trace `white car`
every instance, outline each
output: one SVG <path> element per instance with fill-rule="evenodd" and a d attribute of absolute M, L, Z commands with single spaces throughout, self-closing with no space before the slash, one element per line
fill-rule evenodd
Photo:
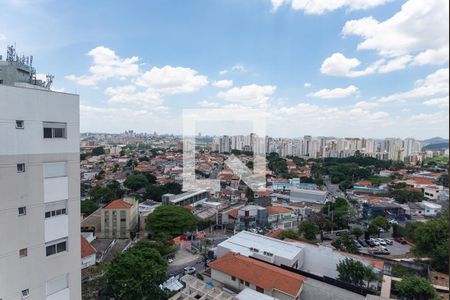
<path fill-rule="evenodd" d="M 196 268 L 194 267 L 185 267 L 184 270 L 184 274 L 187 275 L 191 275 L 196 273 Z"/>
<path fill-rule="evenodd" d="M 383 246 L 386 246 L 387 245 L 384 239 L 379 238 L 378 240 L 377 238 L 378 243 Z"/>

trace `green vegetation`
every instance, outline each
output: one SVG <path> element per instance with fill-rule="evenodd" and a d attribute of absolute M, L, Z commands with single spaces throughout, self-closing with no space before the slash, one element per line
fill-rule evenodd
<path fill-rule="evenodd" d="M 171 238 L 178 236 L 194 229 L 198 222 L 198 219 L 192 215 L 190 211 L 182 207 L 178 206 L 161 206 L 156 208 L 154 212 L 147 217 L 146 222 L 146 229 L 151 232 L 152 235 L 158 239 Z"/>
<path fill-rule="evenodd" d="M 278 176 L 284 177 L 284 178 L 288 177 L 288 173 L 287 164 L 286 160 L 282 158 L 276 158 L 269 160 L 268 166 L 271 171 Z"/>
<path fill-rule="evenodd" d="M 406 276 L 408 277 L 403 277 L 401 281 L 395 284 L 394 288 L 398 295 L 402 299 L 415 300 L 419 300 L 436 299 L 437 297 L 436 293 L 431 283 L 425 279 L 421 277 L 417 276 Z"/>
<path fill-rule="evenodd" d="M 120 186 L 120 183 L 116 181 L 112 181 L 112 182 L 102 187 L 98 186 L 91 189 L 88 194 L 89 194 L 91 200 L 98 203 L 108 203 L 116 199 L 122 198 L 125 192 Z"/>
<path fill-rule="evenodd" d="M 105 151 L 103 147 L 100 146 L 95 148 L 92 151 L 92 155 L 97 156 L 106 154 L 105 153 Z"/>
<path fill-rule="evenodd" d="M 148 198 L 160 202 L 163 195 L 167 193 L 174 194 L 180 194 L 182 191 L 182 187 L 180 184 L 176 183 L 167 183 L 163 185 L 149 184 L 146 187 L 146 191 L 144 195 L 144 198 Z"/>
<path fill-rule="evenodd" d="M 439 177 L 438 184 L 440 184 L 446 187 L 450 187 L 449 186 L 448 174 L 443 174 Z"/>
<path fill-rule="evenodd" d="M 145 188 L 149 183 L 148 179 L 145 176 L 141 175 L 131 175 L 127 177 L 124 183 L 124 186 L 131 190 L 136 191 L 142 188 Z"/>
<path fill-rule="evenodd" d="M 396 201 L 400 203 L 415 202 L 419 202 L 423 200 L 424 198 L 423 193 L 418 191 L 412 190 L 395 189 L 390 191 L 389 196 L 395 199 Z"/>
<path fill-rule="evenodd" d="M 371 182 L 372 182 L 373 185 L 378 186 L 382 184 L 386 184 L 392 181 L 390 177 L 376 176 L 371 176 L 366 179 Z"/>
<path fill-rule="evenodd" d="M 351 253 L 358 253 L 358 249 L 355 243 L 353 238 L 349 233 L 345 232 L 343 232 L 336 240 L 332 242 L 333 247 L 334 247 L 339 250 Z"/>
<path fill-rule="evenodd" d="M 348 202 L 342 198 L 337 198 L 334 203 L 332 202 L 328 202 L 324 205 L 323 209 L 323 213 L 328 215 L 328 218 L 333 220 L 334 229 L 346 229 L 351 218 L 350 209 Z"/>
<path fill-rule="evenodd" d="M 358 261 L 348 258 L 347 258 L 339 262 L 337 266 L 337 270 L 339 274 L 338 279 L 344 282 L 352 284 L 358 286 L 362 287 L 364 286 L 368 287 L 370 283 L 379 280 L 379 275 L 374 271 L 372 267 L 366 266 L 362 263 Z"/>
<path fill-rule="evenodd" d="M 99 206 L 98 202 L 88 199 L 84 200 L 82 200 L 80 204 L 81 206 L 81 213 L 88 215 L 92 214 L 95 210 L 97 210 Z"/>
<path fill-rule="evenodd" d="M 117 299 L 131 300 L 138 299 L 167 299 L 166 292 L 160 289 L 159 285 L 163 283 L 167 278 L 167 264 L 161 255 L 152 245 L 145 241 L 141 241 L 131 249 L 119 255 L 113 259 L 108 268 L 105 275 L 105 281 L 106 285 L 105 292 L 105 296 Z"/>
<path fill-rule="evenodd" d="M 281 233 L 280 238 L 281 239 L 283 240 L 287 238 L 295 240 L 297 240 L 299 239 L 299 235 L 296 231 L 292 230 L 286 230 Z"/>
<path fill-rule="evenodd" d="M 419 257 L 431 257 L 431 267 L 439 271 L 448 272 L 449 268 L 449 259 L 448 252 L 449 254 L 448 243 L 449 234 L 448 227 L 448 212 L 443 212 L 439 220 L 431 220 L 425 223 L 418 223 L 414 231 L 414 237 L 413 241 L 415 245 L 412 252 Z"/>
<path fill-rule="evenodd" d="M 311 241 L 315 241 L 317 233 L 319 233 L 319 229 L 318 226 L 311 222 L 307 220 L 303 220 L 305 221 L 300 222 L 299 227 L 299 233 L 303 235 L 304 238 Z"/>

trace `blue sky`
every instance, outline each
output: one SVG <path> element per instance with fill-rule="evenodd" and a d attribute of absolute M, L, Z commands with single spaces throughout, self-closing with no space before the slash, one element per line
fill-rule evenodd
<path fill-rule="evenodd" d="M 79 93 L 81 102 L 80 119 L 81 131 L 120 132 L 129 129 L 143 132 L 182 133 L 181 116 L 184 108 L 256 108 L 266 110 L 267 130 L 269 135 L 291 137 L 307 134 L 316 135 L 383 137 L 389 136 L 425 138 L 438 135 L 448 138 L 448 1 L 349 0 L 334 1 L 312 0 L 222 0 L 134 1 L 126 4 L 122 1 L 100 1 L 0 0 L 0 48 L 4 53 L 6 44 L 16 43 L 19 53 L 34 54 L 37 72 L 55 74 L 54 90 Z M 200 129 L 203 133 L 218 134 L 224 126 L 218 125 Z"/>

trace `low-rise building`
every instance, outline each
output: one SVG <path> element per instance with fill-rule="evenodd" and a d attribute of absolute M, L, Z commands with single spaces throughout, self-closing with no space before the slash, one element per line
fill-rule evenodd
<path fill-rule="evenodd" d="M 209 191 L 203 190 L 195 190 L 191 191 L 188 191 L 177 195 L 171 194 L 166 194 L 162 195 L 162 201 L 163 205 L 177 205 L 182 206 L 191 205 L 195 206 L 202 203 L 207 201 L 209 199 L 210 195 Z"/>
<path fill-rule="evenodd" d="M 130 238 L 133 232 L 135 233 L 137 229 L 139 220 L 138 203 L 135 198 L 131 197 L 124 197 L 126 198 L 113 200 L 100 210 L 101 218 L 101 231 L 98 237 L 105 238 Z"/>
<path fill-rule="evenodd" d="M 96 264 L 96 250 L 88 241 L 85 237 L 81 236 L 81 269 L 84 269 L 88 267 L 92 266 Z"/>
<path fill-rule="evenodd" d="M 290 193 L 289 201 L 292 202 L 309 202 L 323 204 L 326 202 L 327 198 L 327 191 L 316 190 L 306 189 L 291 188 Z"/>
<path fill-rule="evenodd" d="M 222 283 L 228 288 L 239 291 L 249 288 L 263 294 L 271 296 L 280 299 L 288 299 L 297 300 L 299 299 L 305 277 L 270 264 L 236 253 L 229 253 L 209 264 L 211 271 L 211 278 Z"/>

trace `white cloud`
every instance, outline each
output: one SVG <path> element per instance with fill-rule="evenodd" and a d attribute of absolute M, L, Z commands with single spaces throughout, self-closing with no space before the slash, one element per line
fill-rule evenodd
<path fill-rule="evenodd" d="M 331 99 L 344 98 L 354 94 L 358 92 L 358 88 L 353 85 L 351 85 L 346 88 L 325 89 L 320 90 L 316 92 L 308 94 L 307 96 L 316 98 L 327 99 Z"/>
<path fill-rule="evenodd" d="M 198 102 L 198 105 L 202 107 L 218 107 L 220 106 L 219 103 L 215 102 L 212 102 L 207 100 L 203 100 L 203 101 Z"/>
<path fill-rule="evenodd" d="M 363 110 L 368 110 L 376 107 L 380 105 L 376 102 L 372 101 L 359 101 L 353 106 L 356 108 L 365 109 Z"/>
<path fill-rule="evenodd" d="M 355 70 L 361 63 L 358 59 L 354 58 L 349 58 L 345 57 L 342 53 L 333 53 L 330 57 L 326 58 L 322 64 L 321 68 L 321 72 L 324 74 L 334 76 L 358 77 L 374 73 L 379 66 L 380 62 L 377 62 L 361 70 Z"/>
<path fill-rule="evenodd" d="M 219 81 L 215 81 L 211 84 L 214 86 L 220 88 L 228 88 L 232 86 L 233 85 L 233 81 L 231 80 L 217 80 Z"/>
<path fill-rule="evenodd" d="M 99 46 L 89 51 L 87 55 L 93 58 L 93 64 L 89 69 L 89 75 L 80 75 L 82 76 L 70 75 L 66 76 L 67 79 L 75 82 L 80 85 L 90 86 L 94 86 L 101 82 L 111 78 L 121 79 L 122 80 L 126 78 L 137 76 L 139 73 L 139 66 L 137 63 L 140 59 L 136 56 L 128 58 L 121 58 L 112 50 L 103 46 Z"/>
<path fill-rule="evenodd" d="M 434 98 L 423 102 L 423 104 L 424 104 L 428 106 L 448 107 L 449 107 L 449 96 L 446 97 L 436 98 Z"/>
<path fill-rule="evenodd" d="M 370 17 L 354 20 L 347 21 L 341 32 L 345 35 L 357 35 L 362 37 L 363 41 L 358 45 L 358 49 L 369 50 L 376 50 L 382 57 L 395 57 L 407 55 L 417 55 L 416 60 L 416 64 L 440 64 L 448 62 L 449 26 L 449 2 L 446 0 L 411 0 L 405 2 L 402 6 L 400 11 L 390 18 L 382 22 Z"/>
<path fill-rule="evenodd" d="M 435 113 L 429 113 L 431 114 L 422 113 L 415 115 L 411 116 L 409 120 L 412 121 L 417 125 L 422 125 L 423 123 L 430 124 L 440 124 L 447 125 L 448 128 L 448 126 L 449 116 L 447 112 L 439 112 Z"/>
<path fill-rule="evenodd" d="M 216 95 L 220 98 L 228 102 L 235 103 L 246 106 L 266 106 L 269 99 L 276 90 L 276 86 L 268 85 L 261 86 L 259 85 L 254 84 L 246 86 L 235 87 L 224 92 L 220 92 Z"/>
<path fill-rule="evenodd" d="M 321 0 L 271 0 L 272 6 L 273 11 L 275 11 L 284 4 L 291 4 L 292 9 L 297 10 L 301 10 L 308 14 L 319 15 L 328 12 L 343 8 L 347 8 L 350 10 L 363 10 L 371 8 L 385 4 L 392 0 L 337 0 L 333 1 Z"/>
<path fill-rule="evenodd" d="M 158 92 L 166 94 L 172 94 L 189 93 L 194 92 L 207 85 L 208 81 L 206 76 L 198 74 L 197 71 L 190 68 L 178 67 L 173 67 L 168 65 L 161 68 L 155 67 L 141 75 L 136 82 L 139 85 L 153 89 Z"/>
<path fill-rule="evenodd" d="M 305 88 L 308 88 L 312 86 L 312 84 L 308 82 L 305 82 L 304 85 Z"/>
<path fill-rule="evenodd" d="M 249 71 L 245 68 L 245 66 L 241 64 L 237 64 L 235 65 L 234 65 L 230 68 L 219 71 L 219 75 L 223 75 L 227 74 L 231 72 L 245 72 Z"/>
<path fill-rule="evenodd" d="M 423 98 L 435 96 L 449 93 L 449 68 L 443 68 L 429 75 L 424 79 L 416 81 L 415 88 L 409 91 L 394 94 L 389 96 L 383 97 L 378 100 L 381 102 L 385 102 L 402 101 L 417 98 Z"/>
<path fill-rule="evenodd" d="M 148 110 L 158 110 L 165 109 L 160 94 L 153 90 L 152 89 L 140 90 L 134 85 L 130 84 L 131 85 L 109 87 L 104 90 L 105 94 L 111 97 L 106 101 L 111 104 L 125 104 L 136 105 L 140 107 L 144 108 Z"/>
<path fill-rule="evenodd" d="M 404 69 L 407 65 L 412 60 L 412 56 L 410 55 L 405 55 L 397 58 L 392 59 L 383 64 L 379 66 L 378 71 L 381 73 L 388 73 L 390 72 Z"/>

